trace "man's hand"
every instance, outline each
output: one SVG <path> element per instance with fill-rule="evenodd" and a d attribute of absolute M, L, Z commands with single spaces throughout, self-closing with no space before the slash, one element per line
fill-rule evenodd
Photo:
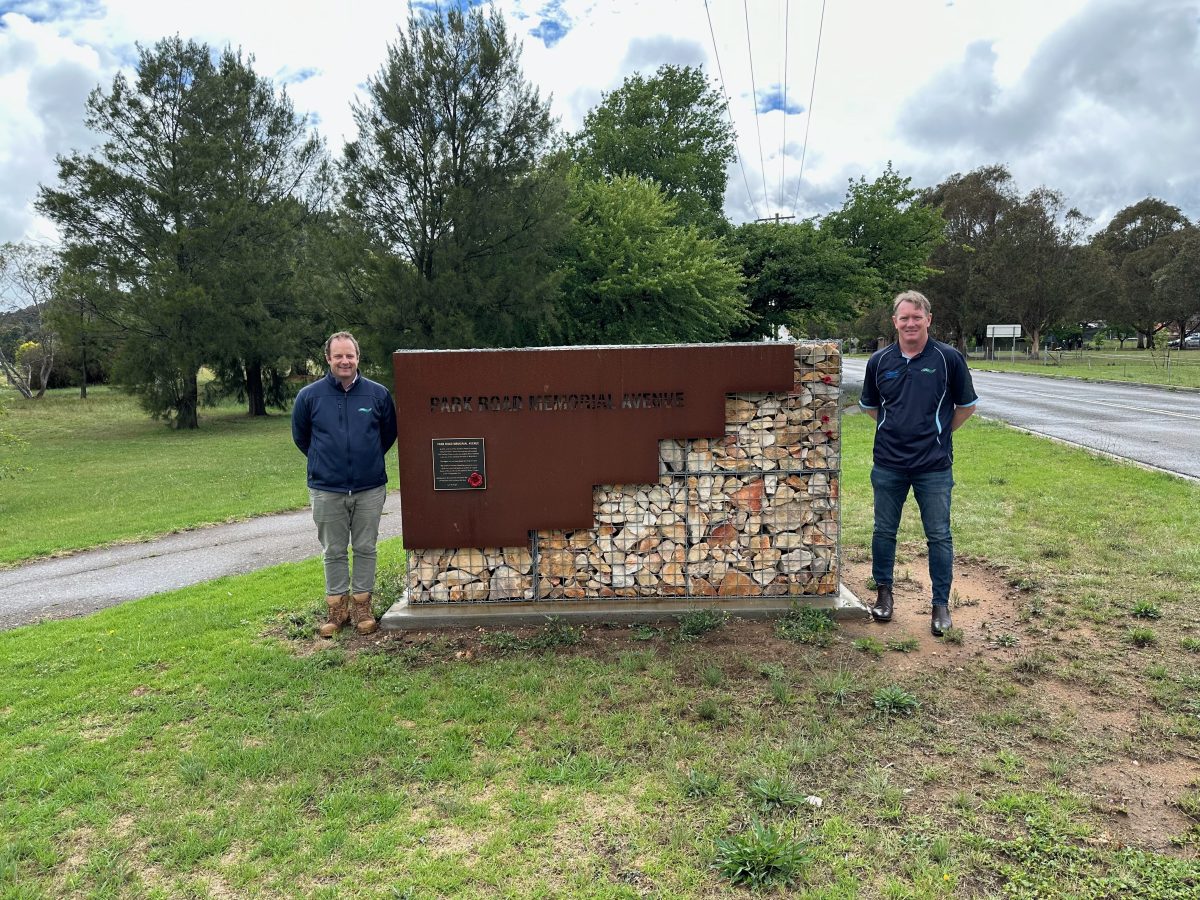
<path fill-rule="evenodd" d="M 877 422 L 878 420 L 878 408 L 865 408 L 864 406 L 863 411 Z"/>

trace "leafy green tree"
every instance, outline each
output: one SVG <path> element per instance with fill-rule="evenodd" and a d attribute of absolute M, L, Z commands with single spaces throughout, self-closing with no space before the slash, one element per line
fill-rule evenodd
<path fill-rule="evenodd" d="M 699 68 L 663 65 L 650 78 L 637 74 L 627 77 L 620 88 L 604 95 L 600 104 L 586 114 L 583 128 L 573 139 L 574 155 L 581 168 L 590 176 L 610 178 L 626 174 L 653 180 L 661 186 L 669 199 L 676 201 L 678 221 L 717 231 L 728 230 L 722 211 L 727 179 L 727 166 L 736 159 L 736 135 L 727 118 L 722 97 Z"/>
<path fill-rule="evenodd" d="M 1156 298 L 1165 318 L 1176 326 L 1180 340 L 1180 350 L 1187 348 L 1185 340 L 1188 335 L 1200 329 L 1200 229 L 1192 226 L 1174 233 L 1172 242 L 1175 246 L 1175 252 L 1171 260 L 1157 270 L 1152 277 Z"/>
<path fill-rule="evenodd" d="M 48 312 L 48 321 L 60 340 L 56 360 L 72 372 L 80 387 L 80 399 L 87 399 L 88 385 L 108 381 L 109 363 L 115 352 L 120 335 L 116 328 L 98 316 L 95 310 L 95 298 L 106 291 L 95 283 L 95 273 L 65 267 L 61 275 Z"/>
<path fill-rule="evenodd" d="M 1176 246 L 1172 238 L 1175 233 L 1189 226 L 1189 221 L 1178 208 L 1157 198 L 1145 198 L 1117 213 L 1106 228 L 1096 235 L 1092 244 L 1105 254 L 1116 286 L 1106 318 L 1131 324 L 1138 332 L 1138 346 L 1153 348 L 1156 334 L 1166 326 L 1167 312 L 1159 307 L 1160 295 L 1156 295 L 1153 280 L 1156 272 L 1171 260 Z"/>
<path fill-rule="evenodd" d="M 379 348 L 513 346 L 539 342 L 552 328 L 557 282 L 552 247 L 562 232 L 565 189 L 561 167 L 549 158 L 553 128 L 548 105 L 522 76 L 519 47 L 510 40 L 501 14 L 477 10 L 412 15 L 379 73 L 367 83 L 367 100 L 353 108 L 359 136 L 344 148 L 345 207 L 369 241 L 366 261 L 352 273 L 366 297 Z"/>
<path fill-rule="evenodd" d="M 1090 277 L 1094 269 L 1088 249 L 1080 243 L 1089 221 L 1076 209 L 1067 209 L 1061 193 L 1040 187 L 1006 210 L 997 223 L 986 262 L 990 295 L 1003 299 L 999 314 L 1016 319 L 1028 336 L 1031 357 L 1040 353 L 1041 334 L 1049 325 L 1069 319 L 1095 285 Z"/>
<path fill-rule="evenodd" d="M 628 174 L 608 180 L 573 179 L 571 197 L 573 220 L 560 249 L 563 267 L 561 330 L 568 344 L 623 344 L 721 341 L 748 321 L 739 291 L 740 276 L 718 240 L 704 236 L 695 225 L 677 225 L 677 207 L 655 183 Z"/>
<path fill-rule="evenodd" d="M 849 247 L 833 232 L 809 220 L 796 224 L 746 223 L 735 230 L 732 241 L 741 256 L 746 296 L 752 319 L 734 334 L 740 339 L 777 337 L 781 326 L 795 335 L 828 333 L 835 323 L 853 318 L 861 312 L 863 301 L 879 295 L 881 278 L 878 272 L 867 264 L 864 255 Z"/>
<path fill-rule="evenodd" d="M 316 139 L 304 136 L 303 125 L 286 98 L 252 72 L 252 62 L 227 49 L 215 58 L 207 45 L 174 37 L 141 49 L 132 79 L 118 74 L 107 93 L 98 87 L 87 100 L 85 124 L 104 139 L 93 151 L 58 158 L 58 188 L 42 187 L 38 207 L 58 224 L 66 240 L 66 260 L 76 270 L 93 273 L 95 314 L 119 328 L 123 335 L 114 364 L 114 376 L 139 395 L 144 408 L 180 428 L 198 427 L 199 367 L 245 354 L 243 318 L 252 308 L 245 291 L 234 291 L 231 286 L 261 282 L 247 268 L 249 258 L 278 253 L 280 236 L 292 226 L 280 212 L 289 197 L 306 198 L 320 178 L 322 152 Z"/>
<path fill-rule="evenodd" d="M 939 210 L 945 222 L 944 241 L 934 248 L 928 262 L 932 270 L 920 288 L 930 297 L 934 311 L 934 329 L 965 353 L 968 336 L 983 332 L 988 307 L 991 301 L 988 257 L 1001 219 L 1019 200 L 1007 168 L 1001 165 L 990 165 L 973 170 L 965 174 L 955 173 L 938 185 L 922 192 L 921 203 Z"/>
<path fill-rule="evenodd" d="M 920 192 L 911 186 L 911 179 L 900 176 L 889 162 L 884 172 L 871 183 L 864 177 L 850 183 L 843 208 L 830 213 L 821 221 L 821 228 L 843 241 L 878 277 L 877 288 L 882 298 L 889 299 L 897 292 L 924 281 L 932 272 L 927 263 L 931 254 L 944 240 L 945 221 L 937 208 L 920 202 Z"/>

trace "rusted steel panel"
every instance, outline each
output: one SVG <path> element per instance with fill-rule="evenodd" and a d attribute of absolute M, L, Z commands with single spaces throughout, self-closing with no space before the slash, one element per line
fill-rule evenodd
<path fill-rule="evenodd" d="M 393 356 L 399 432 L 398 446 L 404 541 L 409 549 L 526 546 L 530 530 L 566 530 L 592 527 L 592 487 L 599 484 L 652 483 L 658 480 L 658 440 L 717 437 L 725 432 L 725 394 L 744 392 L 790 392 L 793 388 L 793 345 L 776 343 L 743 344 L 555 348 L 514 350 L 398 351 Z M 474 488 L 434 491 L 434 440 L 484 439 L 486 479 L 471 479 Z"/>

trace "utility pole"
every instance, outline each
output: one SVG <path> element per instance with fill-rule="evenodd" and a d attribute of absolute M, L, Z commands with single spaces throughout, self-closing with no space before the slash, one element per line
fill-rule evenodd
<path fill-rule="evenodd" d="M 778 225 L 783 220 L 796 218 L 794 215 L 782 216 L 777 212 L 773 217 L 762 218 L 754 220 L 756 223 L 769 222 L 773 222 Z"/>

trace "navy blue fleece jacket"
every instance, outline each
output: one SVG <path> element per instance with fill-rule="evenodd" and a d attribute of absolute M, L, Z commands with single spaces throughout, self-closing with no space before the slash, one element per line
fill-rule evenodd
<path fill-rule="evenodd" d="M 395 442 L 397 433 L 395 408 L 389 393 L 385 387 L 361 376 L 345 391 L 331 373 L 304 387 L 297 395 L 292 414 L 292 430 L 294 443 L 307 456 L 307 483 L 310 488 L 331 492 L 352 493 L 371 489 L 387 483 L 385 455 Z"/>

